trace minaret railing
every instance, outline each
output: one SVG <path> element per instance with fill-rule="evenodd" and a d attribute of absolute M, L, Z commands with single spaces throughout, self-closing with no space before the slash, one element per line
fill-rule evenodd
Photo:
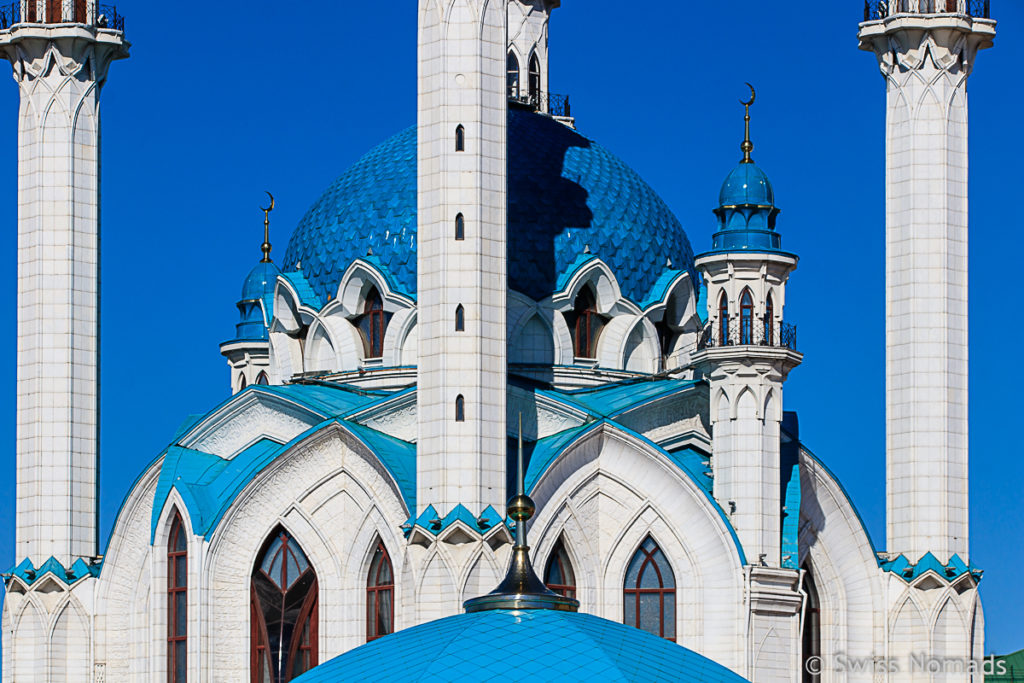
<path fill-rule="evenodd" d="M 733 316 L 723 326 L 720 320 L 706 324 L 698 343 L 698 350 L 713 348 L 741 346 L 756 346 L 782 348 L 797 352 L 797 325 L 781 322 L 766 323 L 762 320 Z"/>
<path fill-rule="evenodd" d="M 878 20 L 899 14 L 956 14 L 969 16 L 977 18 L 990 18 L 990 0 L 865 0 L 864 21 L 871 21 Z"/>
<path fill-rule="evenodd" d="M 5 30 L 22 23 L 45 24 L 71 23 L 110 29 L 124 32 L 125 20 L 114 5 L 102 5 L 92 0 L 19 0 L 14 2 L 0 6 L 0 30 Z"/>

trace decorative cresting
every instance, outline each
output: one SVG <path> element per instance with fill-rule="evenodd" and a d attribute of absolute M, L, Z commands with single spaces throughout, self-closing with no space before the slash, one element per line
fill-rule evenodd
<path fill-rule="evenodd" d="M 54 24 L 18 23 L 0 33 L 0 51 L 12 64 L 20 92 L 19 137 L 18 274 L 17 467 L 17 556 L 40 562 L 52 556 L 66 566 L 97 554 L 97 520 L 100 185 L 100 93 L 112 61 L 128 57 L 129 46 L 121 32 L 92 22 Z M 69 9 L 56 2 L 38 2 L 36 10 L 63 8 L 65 18 Z M 81 3 L 94 13 L 95 3 Z"/>
<path fill-rule="evenodd" d="M 526 523 L 536 511 L 534 501 L 525 494 L 524 475 L 525 471 L 523 454 L 522 431 L 522 417 L 520 413 L 517 461 L 517 495 L 510 499 L 507 505 L 508 516 L 516 523 L 516 537 L 508 570 L 504 579 L 495 590 L 486 595 L 468 600 L 463 604 L 467 613 L 480 612 L 490 610 L 530 610 L 543 609 L 576 612 L 579 607 L 579 601 L 553 593 L 536 574 L 531 563 L 527 541 Z"/>
<path fill-rule="evenodd" d="M 961 11 L 970 7 L 957 3 L 957 12 L 939 12 L 940 3 L 920 0 L 895 14 L 863 23 L 859 31 L 860 49 L 874 53 L 887 88 L 886 145 L 887 450 L 888 466 L 887 520 L 889 552 L 906 554 L 913 563 L 930 551 L 944 563 L 956 554 L 968 561 L 968 80 L 979 50 L 992 46 L 996 22 Z"/>

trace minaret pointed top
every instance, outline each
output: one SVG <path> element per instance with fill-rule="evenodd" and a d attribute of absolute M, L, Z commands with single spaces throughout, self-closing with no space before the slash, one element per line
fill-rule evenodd
<path fill-rule="evenodd" d="M 268 207 L 260 207 L 265 214 L 265 221 L 264 225 L 265 229 L 264 240 L 261 249 L 263 254 L 262 263 L 271 263 L 270 255 L 272 247 L 269 240 L 269 229 L 270 221 L 269 216 L 275 207 L 275 200 L 273 195 L 268 191 L 266 192 L 270 199 L 270 203 Z"/>
<path fill-rule="evenodd" d="M 750 124 L 751 120 L 750 113 L 750 107 L 756 102 L 756 92 L 753 86 L 749 82 L 745 84 L 750 88 L 751 93 L 751 97 L 749 101 L 740 100 L 740 102 L 745 108 L 745 138 L 741 146 L 744 156 L 741 163 L 748 164 L 753 164 L 751 154 L 754 148 L 750 134 Z"/>
<path fill-rule="evenodd" d="M 517 457 L 517 493 L 507 504 L 508 515 L 515 523 L 515 542 L 509 567 L 504 579 L 496 589 L 489 594 L 466 601 L 464 607 L 467 613 L 504 609 L 516 610 L 542 609 L 577 612 L 579 607 L 579 601 L 553 593 L 537 576 L 532 566 L 527 543 L 526 523 L 535 513 L 535 503 L 525 494 L 525 474 L 522 433 L 522 415 L 520 412 Z"/>

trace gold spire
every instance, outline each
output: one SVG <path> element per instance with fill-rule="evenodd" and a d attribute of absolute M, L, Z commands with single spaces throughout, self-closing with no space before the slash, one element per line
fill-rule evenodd
<path fill-rule="evenodd" d="M 270 253 L 272 248 L 269 239 L 269 229 L 270 221 L 269 216 L 275 207 L 275 200 L 273 195 L 268 191 L 266 192 L 270 199 L 270 203 L 268 207 L 260 207 L 265 214 L 265 227 L 264 240 L 261 249 L 263 254 L 262 263 L 271 263 Z"/>
<path fill-rule="evenodd" d="M 750 134 L 750 124 L 751 120 L 750 113 L 750 108 L 754 103 L 756 99 L 756 92 L 753 86 L 749 82 L 745 84 L 750 88 L 751 93 L 751 97 L 749 101 L 740 100 L 740 102 L 745 108 L 745 139 L 741 146 L 744 156 L 741 163 L 752 164 L 753 162 L 751 155 L 754 148 Z"/>

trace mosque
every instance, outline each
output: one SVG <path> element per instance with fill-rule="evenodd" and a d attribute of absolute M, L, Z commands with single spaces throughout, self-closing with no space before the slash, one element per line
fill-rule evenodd
<path fill-rule="evenodd" d="M 967 81 L 978 51 L 994 44 L 995 23 L 980 0 L 870 0 L 859 28 L 860 48 L 874 55 L 886 88 L 887 534 L 885 549 L 873 545 L 852 501 L 828 468 L 828 444 L 803 444 L 796 413 L 782 409 L 785 379 L 804 360 L 785 297 L 799 259 L 781 240 L 785 227 L 768 175 L 755 164 L 756 92 L 747 101 L 742 158 L 721 186 L 714 234 L 688 232 L 652 187 L 610 151 L 577 130 L 568 99 L 550 92 L 548 27 L 561 0 L 418 0 L 418 107 L 416 124 L 372 148 L 313 202 L 281 253 L 269 244 L 273 197 L 268 197 L 263 257 L 243 281 L 234 336 L 219 347 L 229 366 L 232 394 L 204 415 L 189 417 L 139 476 L 120 509 L 106 548 L 99 545 L 97 512 L 100 98 L 112 62 L 130 56 L 123 18 L 115 8 L 87 0 L 24 0 L 0 8 L 0 46 L 19 84 L 17 498 L 16 567 L 4 575 L 3 682 L 272 682 L 387 678 L 381 663 L 394 666 L 393 680 L 496 680 L 509 671 L 509 643 L 526 643 L 533 676 L 592 680 L 979 681 L 968 669 L 909 670 L 917 652 L 949 663 L 982 657 L 985 625 L 967 538 Z"/>

